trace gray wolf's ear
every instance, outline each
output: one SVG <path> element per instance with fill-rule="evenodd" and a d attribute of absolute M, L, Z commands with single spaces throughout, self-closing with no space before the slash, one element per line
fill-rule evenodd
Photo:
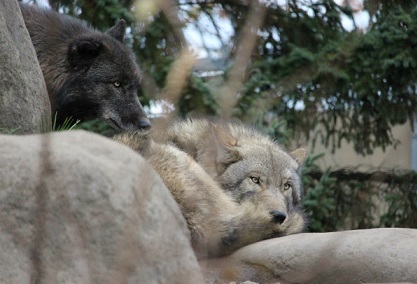
<path fill-rule="evenodd" d="M 94 39 L 88 38 L 81 38 L 77 39 L 70 44 L 68 55 L 68 60 L 72 68 L 79 67 L 89 66 L 93 63 L 95 59 L 99 54 L 102 48 L 102 43 Z"/>
<path fill-rule="evenodd" d="M 289 153 L 291 157 L 295 159 L 295 161 L 299 164 L 297 165 L 301 165 L 304 161 L 306 157 L 307 152 L 306 151 L 304 148 L 299 148 Z"/>
<path fill-rule="evenodd" d="M 124 37 L 125 36 L 126 24 L 125 20 L 121 19 L 111 28 L 106 32 L 108 35 L 123 43 Z"/>
<path fill-rule="evenodd" d="M 238 141 L 229 133 L 220 127 L 216 125 L 212 124 L 212 133 L 214 142 L 213 144 L 217 163 L 221 163 L 225 165 L 238 161 L 240 159 L 240 155 L 236 147 Z"/>

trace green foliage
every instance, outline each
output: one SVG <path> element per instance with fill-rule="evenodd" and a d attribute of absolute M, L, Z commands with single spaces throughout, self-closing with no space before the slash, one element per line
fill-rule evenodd
<path fill-rule="evenodd" d="M 9 135 L 16 134 L 18 132 L 19 128 L 11 129 L 0 128 L 0 134 L 4 134 Z"/>
<path fill-rule="evenodd" d="M 202 114 L 209 115 L 215 115 L 218 108 L 217 103 L 213 96 L 212 92 L 202 79 L 198 77 L 191 77 L 189 83 L 186 87 L 182 96 L 178 104 L 179 108 L 180 115 L 184 117 L 192 113 Z"/>
<path fill-rule="evenodd" d="M 397 172 L 378 171 L 371 173 L 363 173 L 346 169 L 336 170 L 328 169 L 322 172 L 317 164 L 322 155 L 307 158 L 302 173 L 305 194 L 303 203 L 309 218 L 309 232 L 322 232 L 349 229 L 364 229 L 380 227 L 402 227 L 417 228 L 417 217 L 415 213 L 417 209 L 417 173 L 412 171 L 403 173 Z"/>
<path fill-rule="evenodd" d="M 416 88 L 417 74 L 417 50 L 411 47 L 416 46 L 417 36 L 417 1 L 411 1 L 415 4 L 412 9 L 405 9 L 401 4 L 382 6 L 381 11 L 375 16 L 376 20 L 364 35 L 355 31 L 348 33 L 341 27 L 340 18 L 334 15 L 345 12 L 332 1 L 318 1 L 310 6 L 314 11 L 314 16 L 308 15 L 307 11 L 298 9 L 295 1 L 289 3 L 289 12 L 284 12 L 277 8 L 270 12 L 264 30 L 265 35 L 261 41 L 259 55 L 252 66 L 252 71 L 239 104 L 242 117 L 255 104 L 257 99 L 269 98 L 271 110 L 288 122 L 288 127 L 296 132 L 303 131 L 308 137 L 312 129 L 320 125 L 326 130 L 320 136 L 322 142 L 334 148 L 339 147 L 342 140 L 353 142 L 356 152 L 370 155 L 377 146 L 383 148 L 396 142 L 390 131 L 392 126 L 405 123 L 408 119 L 412 120 L 417 104 Z M 272 13 L 277 11 L 279 16 L 274 17 Z"/>
<path fill-rule="evenodd" d="M 67 131 L 72 130 L 79 124 L 80 120 L 78 120 L 74 121 L 74 119 L 70 117 L 66 118 L 62 124 L 61 125 L 57 125 L 57 113 L 55 113 L 51 131 L 57 132 L 62 131 Z"/>
<path fill-rule="evenodd" d="M 76 127 L 76 129 L 80 129 L 97 133 L 101 134 L 101 135 L 109 137 L 115 134 L 116 131 L 108 124 L 99 119 L 95 119 L 95 120 L 88 121 L 79 123 Z"/>
<path fill-rule="evenodd" d="M 121 1 L 117 0 L 50 0 L 49 2 L 53 9 L 74 16 L 76 16 L 90 23 L 91 25 L 100 30 L 105 30 L 112 26 L 120 19 L 125 19 L 129 25 L 134 22 L 134 16 L 130 8 L 132 4 L 132 0 L 125 0 Z"/>
<path fill-rule="evenodd" d="M 329 168 L 324 172 L 318 180 L 316 180 L 308 174 L 314 170 L 319 170 L 319 167 L 314 163 L 324 155 L 320 154 L 306 159 L 302 172 L 302 179 L 305 189 L 305 195 L 303 204 L 309 216 L 309 231 L 315 232 L 334 231 L 337 227 L 337 221 L 334 217 L 334 213 L 336 209 L 336 201 L 335 197 L 337 189 L 336 186 L 337 181 L 334 177 L 330 177 L 331 169 Z"/>
<path fill-rule="evenodd" d="M 290 143 L 289 131 L 287 129 L 287 125 L 285 121 L 280 120 L 275 117 L 268 121 L 269 122 L 263 124 L 263 128 L 265 128 L 268 135 L 275 138 L 275 141 L 281 145 L 288 147 Z"/>
<path fill-rule="evenodd" d="M 393 227 L 397 226 L 417 228 L 417 172 L 407 172 L 409 173 L 398 174 L 395 179 L 390 180 L 390 184 L 400 184 L 396 190 L 392 191 L 385 189 L 385 199 L 389 205 L 387 212 L 381 217 L 381 225 L 385 227 Z"/>
<path fill-rule="evenodd" d="M 285 7 L 271 4 L 268 8 L 258 45 L 253 55 L 248 77 L 241 91 L 236 113 L 239 118 L 245 121 L 259 120 L 260 115 L 271 112 L 286 122 L 291 135 L 302 133 L 335 149 L 345 140 L 352 143 L 359 154 L 371 154 L 375 148 L 393 145 L 397 142 L 390 131 L 392 127 L 412 119 L 417 108 L 417 71 L 417 30 L 417 1 L 368 1 L 366 7 L 373 18 L 369 28 L 365 33 L 355 30 L 348 32 L 342 26 L 340 15 L 352 16 L 351 10 L 338 6 L 333 0 L 303 1 L 303 8 L 299 1 L 291 0 Z M 178 33 L 178 26 L 174 26 L 162 12 L 153 15 L 149 22 L 135 24 L 132 9 L 133 0 L 118 1 L 112 0 L 50 0 L 51 5 L 56 9 L 85 19 L 100 29 L 107 29 L 119 18 L 127 19 L 131 32 L 132 46 L 146 76 L 141 96 L 142 104 L 147 105 L 150 99 L 160 99 L 159 95 L 166 84 L 166 78 L 172 63 L 178 56 L 185 43 Z M 214 36 L 220 37 L 220 29 L 214 17 L 220 10 L 230 19 L 235 32 L 229 47 L 236 48 L 233 44 L 247 18 L 249 6 L 239 1 L 219 1 L 188 3 L 177 1 L 183 22 L 193 22 L 201 15 L 206 15 L 216 28 Z M 192 111 L 204 114 L 215 114 L 218 110 L 213 90 L 206 81 L 192 73 L 176 107 L 183 117 Z M 324 131 L 309 136 L 320 125 Z"/>
<path fill-rule="evenodd" d="M 179 39 L 175 37 L 173 29 L 169 24 L 165 16 L 161 12 L 155 16 L 155 20 L 147 24 L 140 23 L 133 28 L 133 47 L 136 57 L 145 76 L 143 80 L 142 89 L 140 96 L 141 105 L 148 105 L 151 99 L 157 100 L 161 99 L 160 94 L 166 83 L 166 79 L 171 66 L 175 59 L 181 50 L 181 44 Z"/>

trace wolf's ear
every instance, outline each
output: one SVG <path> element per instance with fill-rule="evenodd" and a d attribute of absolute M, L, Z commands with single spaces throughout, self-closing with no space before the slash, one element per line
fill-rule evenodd
<path fill-rule="evenodd" d="M 220 127 L 216 125 L 212 124 L 213 145 L 215 148 L 216 162 L 221 163 L 225 165 L 238 161 L 240 159 L 240 155 L 236 147 L 238 141 L 229 133 Z"/>
<path fill-rule="evenodd" d="M 108 35 L 123 43 L 124 38 L 126 29 L 126 24 L 125 20 L 121 19 L 111 28 L 106 32 Z"/>
<path fill-rule="evenodd" d="M 304 161 L 306 157 L 307 152 L 306 151 L 304 148 L 299 148 L 289 153 L 291 157 L 295 159 L 295 161 L 299 164 L 297 165 L 301 165 Z"/>
<path fill-rule="evenodd" d="M 86 38 L 87 39 L 78 39 L 72 42 L 69 49 L 68 56 L 68 60 L 72 68 L 90 66 L 94 61 L 99 54 L 102 48 L 102 43 L 94 39 L 90 39 Z"/>
<path fill-rule="evenodd" d="M 227 167 L 241 159 L 241 155 L 238 150 L 238 141 L 227 131 L 220 126 L 210 123 L 210 133 L 209 137 L 206 137 L 205 146 L 201 151 L 201 157 L 199 158 L 199 162 L 205 169 L 209 175 L 214 175 L 212 176 L 221 175 L 227 168 Z"/>

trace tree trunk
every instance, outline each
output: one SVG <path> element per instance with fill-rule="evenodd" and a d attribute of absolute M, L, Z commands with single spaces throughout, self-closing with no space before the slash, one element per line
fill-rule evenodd
<path fill-rule="evenodd" d="M 0 3 L 0 130 L 3 132 L 14 132 L 20 134 L 45 132 L 51 129 L 51 115 L 50 104 L 45 83 L 43 77 L 36 55 L 35 51 L 24 23 L 17 0 L 2 0 Z"/>

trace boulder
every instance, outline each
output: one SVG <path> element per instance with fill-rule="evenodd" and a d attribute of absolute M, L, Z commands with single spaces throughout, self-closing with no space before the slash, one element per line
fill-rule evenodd
<path fill-rule="evenodd" d="M 41 69 L 37 60 L 36 54 L 26 27 L 17 0 L 2 0 L 0 3 L 0 130 L 13 131 L 20 134 L 38 133 L 46 130 L 50 130 L 51 126 L 51 108 L 46 86 Z"/>
<path fill-rule="evenodd" d="M 221 259 L 199 261 L 209 283 L 222 283 L 250 281 L 263 284 L 272 283 L 310 283 L 332 284 L 343 283 L 387 283 L 408 282 L 417 283 L 417 229 L 386 228 L 323 233 L 305 233 L 267 240 L 247 246 L 239 250 L 232 255 Z"/>
<path fill-rule="evenodd" d="M 0 283 L 193 283 L 202 283 L 203 279 L 195 256 L 190 245 L 187 227 L 176 203 L 158 176 L 143 158 L 127 147 L 100 136 L 82 131 L 72 131 L 42 135 L 14 136 L 0 135 Z"/>
<path fill-rule="evenodd" d="M 305 233 L 267 240 L 247 246 L 224 258 L 197 261 L 190 245 L 186 224 L 174 200 L 160 179 L 143 158 L 127 147 L 97 135 L 81 131 L 40 135 L 18 136 L 0 135 L 0 265 L 0 283 L 205 283 L 323 283 L 417 282 L 417 230 L 392 228 L 323 233 Z"/>

